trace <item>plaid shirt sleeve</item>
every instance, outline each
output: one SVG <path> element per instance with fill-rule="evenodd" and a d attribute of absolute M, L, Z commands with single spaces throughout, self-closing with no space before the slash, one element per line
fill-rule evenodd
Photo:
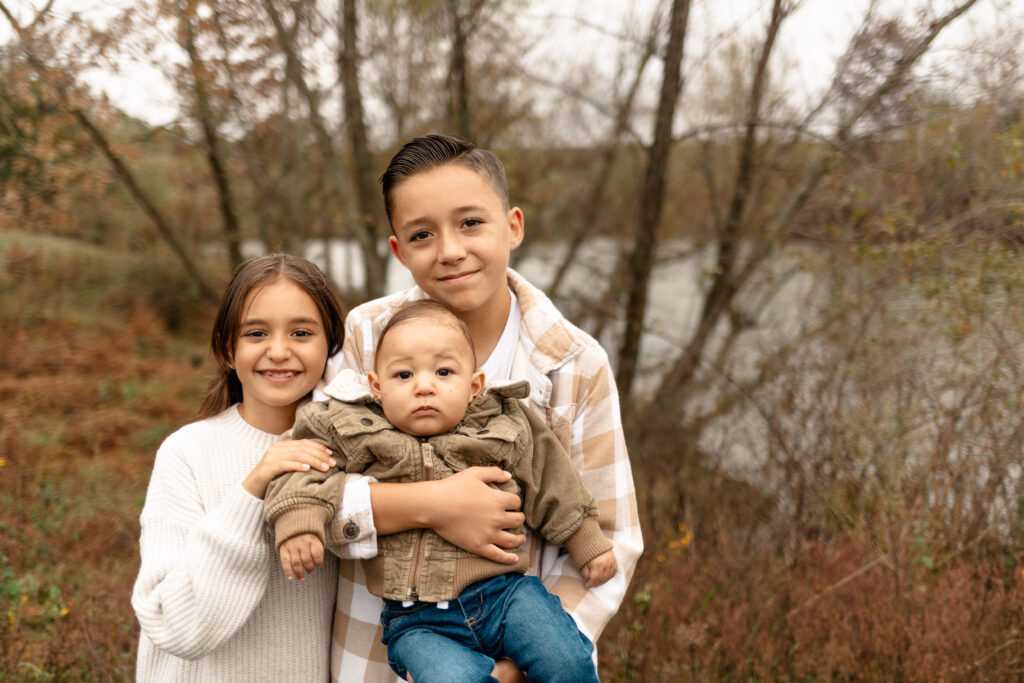
<path fill-rule="evenodd" d="M 344 530 L 348 543 L 331 548 L 342 560 L 370 559 L 377 555 L 377 539 L 370 498 L 370 483 L 377 481 L 372 477 L 356 474 L 348 474 L 346 480 L 342 500 L 336 511 L 331 523 Z M 324 376 L 317 388 L 314 398 L 321 400 L 326 398 L 322 390 L 345 367 L 364 373 L 362 328 L 372 329 L 372 319 L 359 317 L 354 310 L 346 319 L 344 344 L 341 352 L 329 360 Z"/>
<path fill-rule="evenodd" d="M 542 547 L 538 573 L 549 590 L 560 598 L 583 632 L 595 642 L 621 603 L 643 547 L 632 474 L 622 428 L 618 395 L 605 353 L 595 344 L 553 374 L 549 421 L 581 473 L 598 506 L 600 527 L 612 539 L 619 568 L 618 574 L 605 584 L 589 590 L 584 588 L 584 581 L 565 552 L 553 546 Z"/>

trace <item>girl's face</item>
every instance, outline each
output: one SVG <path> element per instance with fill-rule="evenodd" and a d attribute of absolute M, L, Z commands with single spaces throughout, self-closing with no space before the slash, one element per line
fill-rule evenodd
<path fill-rule="evenodd" d="M 312 297 L 288 278 L 279 278 L 269 283 L 256 287 L 246 296 L 239 328 L 239 333 L 230 367 L 235 370 L 242 387 L 243 400 L 239 407 L 240 414 L 251 425 L 267 433 L 279 434 L 292 427 L 298 405 L 316 385 L 326 366 L 328 346 L 322 318 Z"/>

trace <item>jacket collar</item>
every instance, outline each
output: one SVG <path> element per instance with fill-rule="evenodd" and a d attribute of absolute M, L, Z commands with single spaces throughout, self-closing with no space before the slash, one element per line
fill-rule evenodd
<path fill-rule="evenodd" d="M 521 325 L 525 333 L 519 336 L 529 354 L 531 362 L 540 373 L 547 374 L 560 367 L 583 351 L 585 346 L 579 339 L 576 331 L 567 321 L 545 294 L 512 269 L 508 269 L 508 283 L 518 298 L 522 315 Z"/>

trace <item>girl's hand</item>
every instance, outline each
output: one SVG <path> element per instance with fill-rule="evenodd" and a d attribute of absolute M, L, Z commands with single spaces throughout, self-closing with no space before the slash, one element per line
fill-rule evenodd
<path fill-rule="evenodd" d="M 596 557 L 586 564 L 581 570 L 581 574 L 586 581 L 585 588 L 589 589 L 600 585 L 606 582 L 615 575 L 617 568 L 617 562 L 613 551 L 609 550 Z"/>
<path fill-rule="evenodd" d="M 289 580 L 295 578 L 302 580 L 313 573 L 316 567 L 322 566 L 324 555 L 324 547 L 319 537 L 312 533 L 302 533 L 290 538 L 280 545 L 279 553 L 281 564 L 285 575 Z"/>
<path fill-rule="evenodd" d="M 331 456 L 332 451 L 318 442 L 310 440 L 281 440 L 272 445 L 265 453 L 263 457 L 242 482 L 243 487 L 253 496 L 262 500 L 271 480 L 283 473 L 297 471 L 308 471 L 311 467 L 322 471 L 326 471 L 337 464 Z"/>

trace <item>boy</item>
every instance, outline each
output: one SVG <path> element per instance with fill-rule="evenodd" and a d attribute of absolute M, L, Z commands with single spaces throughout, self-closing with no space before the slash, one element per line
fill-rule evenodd
<path fill-rule="evenodd" d="M 317 440 L 328 445 L 343 472 L 364 472 L 382 479 L 404 481 L 440 479 L 477 464 L 498 464 L 514 474 L 506 489 L 522 497 L 527 523 L 549 541 L 568 548 L 575 564 L 597 586 L 615 574 L 616 560 L 597 523 L 595 502 L 552 432 L 517 399 L 527 396 L 526 382 L 493 385 L 486 393 L 468 329 L 449 308 L 432 300 L 418 300 L 397 309 L 380 335 L 368 387 L 353 370 L 342 371 L 325 390 L 331 400 L 306 405 L 296 417 L 292 438 Z M 413 530 L 379 538 L 379 555 L 363 563 L 371 592 L 385 598 L 383 637 L 394 672 L 418 680 L 486 680 L 500 656 L 510 657 L 532 680 L 597 681 L 590 642 L 536 577 L 522 575 L 528 567 L 525 552 L 515 566 L 497 563 L 455 547 L 430 530 Z M 286 565 L 291 550 L 303 551 L 312 544 L 322 554 L 325 527 L 344 486 L 344 474 L 311 470 L 276 478 L 266 496 L 266 519 L 275 526 L 276 544 Z"/>
<path fill-rule="evenodd" d="M 490 381 L 527 379 L 531 389 L 528 406 L 551 427 L 597 500 L 600 526 L 612 539 L 621 571 L 601 587 L 589 585 L 559 548 L 531 538 L 522 546 L 529 556 L 530 569 L 561 602 L 585 634 L 594 642 L 622 601 L 642 545 L 633 481 L 621 427 L 617 394 L 606 354 L 592 338 L 568 322 L 540 291 L 508 267 L 510 252 L 523 241 L 523 212 L 510 206 L 504 171 L 496 156 L 461 138 L 432 135 L 411 140 L 395 155 L 381 179 L 386 210 L 394 234 L 388 239 L 392 253 L 409 269 L 417 287 L 361 305 L 347 316 L 344 350 L 329 363 L 326 382 L 344 367 L 363 373 L 372 368 L 376 339 L 395 308 L 411 300 L 433 298 L 453 308 L 469 329 L 481 368 Z M 474 469 L 438 482 L 402 484 L 376 483 L 352 474 L 332 523 L 350 543 L 332 549 L 345 558 L 373 557 L 379 535 L 428 526 L 459 547 L 493 559 L 515 562 L 516 556 L 505 551 L 523 538 L 501 531 L 522 524 L 517 501 L 482 484 L 505 476 L 493 467 L 473 479 Z M 380 601 L 368 593 L 359 563 L 341 562 L 332 649 L 332 676 L 339 681 L 394 680 L 380 641 Z M 307 553 L 291 560 L 296 571 L 310 570 L 315 562 Z M 515 681 L 518 671 L 502 661 L 493 675 Z"/>

